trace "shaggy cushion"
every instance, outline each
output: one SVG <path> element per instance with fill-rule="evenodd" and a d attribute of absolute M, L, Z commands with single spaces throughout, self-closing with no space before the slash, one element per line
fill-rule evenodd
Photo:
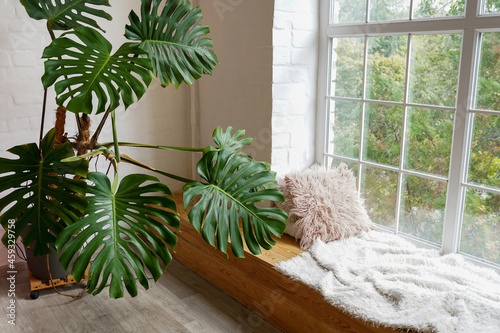
<path fill-rule="evenodd" d="M 282 177 L 278 177 L 277 180 L 276 188 L 280 190 L 284 194 L 285 200 L 284 202 L 276 202 L 276 206 L 281 209 L 285 211 L 288 215 L 288 219 L 286 223 L 286 228 L 284 233 L 289 235 L 295 238 L 299 239 L 297 227 L 295 222 L 297 217 L 290 212 L 293 207 L 292 200 L 287 190 L 285 179 Z"/>
<path fill-rule="evenodd" d="M 325 242 L 346 238 L 356 235 L 361 231 L 369 231 L 372 227 L 372 223 L 357 192 L 355 178 L 353 174 L 344 163 L 337 168 L 329 170 L 319 167 L 313 167 L 304 171 L 289 174 L 285 176 L 281 184 L 286 200 L 283 208 L 288 211 L 290 220 L 287 226 L 287 232 L 293 236 L 301 239 L 300 244 L 301 248 L 308 249 L 314 242 L 318 238 Z"/>

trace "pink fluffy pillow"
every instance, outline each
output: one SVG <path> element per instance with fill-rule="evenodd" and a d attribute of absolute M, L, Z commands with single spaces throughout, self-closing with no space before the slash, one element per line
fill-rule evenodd
<path fill-rule="evenodd" d="M 281 186 L 286 198 L 285 207 L 289 214 L 288 233 L 301 239 L 300 244 L 301 248 L 308 249 L 314 242 L 318 238 L 325 242 L 351 237 L 362 231 L 369 231 L 372 227 L 372 223 L 357 192 L 355 177 L 345 164 L 341 164 L 337 169 L 327 170 L 320 167 L 314 167 L 301 172 L 292 173 L 285 176 Z"/>

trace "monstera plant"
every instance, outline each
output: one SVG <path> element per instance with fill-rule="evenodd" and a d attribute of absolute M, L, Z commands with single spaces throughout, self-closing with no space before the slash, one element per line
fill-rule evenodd
<path fill-rule="evenodd" d="M 148 273 L 157 281 L 169 263 L 177 240 L 172 228 L 178 229 L 180 224 L 176 204 L 168 187 L 153 176 L 138 173 L 127 175 L 120 181 L 118 175 L 119 163 L 127 163 L 184 182 L 184 209 L 190 206 L 189 220 L 207 242 L 227 254 L 229 243 L 234 256 L 243 257 L 243 240 L 254 255 L 276 244 L 270 235 L 280 236 L 284 230 L 287 216 L 282 210 L 256 205 L 263 200 L 284 201 L 283 195 L 273 187 L 275 176 L 266 163 L 255 161 L 241 150 L 253 140 L 244 137 L 244 131 L 218 128 L 213 133 L 214 146 L 189 148 L 129 143 L 118 140 L 116 128 L 117 108 L 122 104 L 126 109 L 145 94 L 154 77 L 165 87 L 171 84 L 178 88 L 183 82 L 190 85 L 204 74 L 211 74 L 218 61 L 207 35 L 209 28 L 198 23 L 202 17 L 200 8 L 193 8 L 187 0 L 141 0 L 139 14 L 131 10 L 124 34 L 129 41 L 114 50 L 97 21 L 112 18 L 104 9 L 110 6 L 108 0 L 20 0 L 31 19 L 45 20 L 52 42 L 44 49 L 45 69 L 42 81 L 45 92 L 42 104 L 42 123 L 39 142 L 15 146 L 8 151 L 18 157 L 0 159 L 0 211 L 5 211 L 0 218 L 2 226 L 7 229 L 12 221 L 16 222 L 15 237 L 31 248 L 33 256 L 43 256 L 65 248 L 59 261 L 66 268 L 71 265 L 71 273 L 76 280 L 81 280 L 89 267 L 88 292 L 96 295 L 108 284 L 110 298 L 124 297 L 124 286 L 130 295 L 137 296 L 137 280 L 145 289 L 149 287 Z M 197 167 L 201 181 L 192 180 L 160 170 L 120 153 L 121 146 L 203 153 Z M 55 89 L 57 110 L 55 127 L 42 136 L 48 89 Z M 102 172 L 89 172 L 89 160 L 103 155 L 115 172 L 110 178 Z M 74 138 L 65 137 L 66 114 L 75 114 L 78 132 Z M 100 142 L 99 135 L 108 121 L 113 133 L 113 142 Z M 90 117 L 96 117 L 99 122 L 91 137 L 89 129 Z M 13 235 L 5 233 L 3 241 L 6 245 Z"/>

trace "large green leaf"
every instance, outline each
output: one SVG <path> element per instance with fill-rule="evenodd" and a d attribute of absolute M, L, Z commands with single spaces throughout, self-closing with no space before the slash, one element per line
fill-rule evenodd
<path fill-rule="evenodd" d="M 117 299 L 124 296 L 123 283 L 131 296 L 137 296 L 136 278 L 143 287 L 148 289 L 149 283 L 145 271 L 145 265 L 156 282 L 163 273 L 159 258 L 166 267 L 172 258 L 167 245 L 174 249 L 177 239 L 173 232 L 167 228 L 166 224 L 178 228 L 179 220 L 176 215 L 159 207 L 164 207 L 175 211 L 175 201 L 163 194 L 172 195 L 167 186 L 161 183 L 154 177 L 141 174 L 126 175 L 114 194 L 108 177 L 100 172 L 89 173 L 88 178 L 95 185 L 89 185 L 87 198 L 89 203 L 84 218 L 64 230 L 60 235 L 55 246 L 59 251 L 67 244 L 60 260 L 63 266 L 67 268 L 72 258 L 78 256 L 73 266 L 72 275 L 77 280 L 81 280 L 90 262 L 90 280 L 88 284 L 89 293 L 97 294 L 101 292 L 111 278 L 109 296 Z"/>
<path fill-rule="evenodd" d="M 225 148 L 219 151 L 211 151 L 206 153 L 197 165 L 198 174 L 209 183 L 193 182 L 186 184 L 184 191 L 184 200 L 185 210 L 192 202 L 195 202 L 188 215 L 190 221 L 196 230 L 201 231 L 204 239 L 210 244 L 227 254 L 228 238 L 230 236 L 232 252 L 238 257 L 244 257 L 244 250 L 239 225 L 240 220 L 243 227 L 244 239 L 250 251 L 255 254 L 260 253 L 260 246 L 269 250 L 275 243 L 270 234 L 279 236 L 284 232 L 287 215 L 282 210 L 275 208 L 266 208 L 258 207 L 254 204 L 263 200 L 284 201 L 281 191 L 268 187 L 276 182 L 274 174 L 268 169 L 268 165 L 261 162 L 253 161 L 248 157 L 237 153 L 232 149 Z"/>
<path fill-rule="evenodd" d="M 51 129 L 44 138 L 42 142 L 42 151 L 43 159 L 41 159 L 38 146 L 34 143 L 14 147 L 8 150 L 11 154 L 18 155 L 17 159 L 0 158 L 0 192 L 2 196 L 0 200 L 0 211 L 7 208 L 6 212 L 0 217 L 1 225 L 7 227 L 9 220 L 18 219 L 15 224 L 15 235 L 17 239 L 26 227 L 30 224 L 23 238 L 24 244 L 32 247 L 33 255 L 38 256 L 51 253 L 49 246 L 53 246 L 57 236 L 65 227 L 78 220 L 78 212 L 83 212 L 86 206 L 86 200 L 80 196 L 85 196 L 86 188 L 85 182 L 71 179 L 66 175 L 75 175 L 86 176 L 89 161 L 82 160 L 70 163 L 61 163 L 60 160 L 73 155 L 73 151 L 69 141 L 57 148 L 53 148 L 55 137 L 55 129 Z M 7 233 L 3 238 L 3 243 L 7 243 Z"/>
<path fill-rule="evenodd" d="M 225 131 L 219 126 L 214 130 L 213 135 L 213 139 L 217 146 L 217 150 L 224 149 L 231 149 L 235 151 L 240 151 L 243 147 L 252 143 L 253 139 L 251 138 L 244 138 L 245 134 L 245 130 L 237 130 L 234 135 L 232 133 L 233 129 L 230 125 Z"/>
<path fill-rule="evenodd" d="M 245 130 L 238 130 L 232 135 L 233 129 L 230 125 L 227 128 L 225 132 L 219 125 L 214 131 L 212 136 L 216 146 L 209 146 L 204 148 L 203 153 L 205 154 L 211 151 L 231 150 L 235 153 L 250 157 L 245 153 L 241 150 L 247 145 L 251 145 L 253 138 L 245 138 Z"/>
<path fill-rule="evenodd" d="M 90 26 L 101 29 L 93 17 L 102 18 L 109 20 L 112 19 L 111 15 L 100 9 L 95 6 L 105 6 L 110 7 L 109 0 L 21 0 L 29 16 L 38 20 L 46 19 L 49 23 L 50 27 L 55 30 L 67 30 L 83 26 Z"/>
<path fill-rule="evenodd" d="M 153 75 L 159 78 L 163 87 L 173 83 L 177 88 L 183 81 L 190 85 L 204 74 L 211 74 L 218 61 L 214 51 L 210 49 L 213 45 L 212 40 L 204 37 L 209 31 L 208 27 L 197 24 L 202 17 L 200 7 L 193 8 L 188 0 L 167 0 L 164 6 L 160 6 L 161 0 L 142 0 L 141 11 L 141 18 L 133 11 L 129 14 L 130 25 L 126 26 L 126 37 L 131 40 L 139 41 L 142 48 L 147 51 L 153 64 Z"/>
<path fill-rule="evenodd" d="M 112 45 L 96 29 L 81 27 L 69 32 L 56 39 L 44 50 L 43 57 L 49 59 L 45 63 L 45 73 L 41 79 L 46 89 L 55 83 L 55 90 L 57 94 L 57 104 L 75 113 L 81 112 L 91 114 L 94 109 L 93 98 L 97 99 L 98 103 L 96 113 L 104 112 L 109 106 L 111 111 L 119 106 L 121 96 L 126 108 L 141 98 L 146 91 L 152 79 L 150 74 L 151 64 L 149 59 L 138 57 L 147 53 L 134 43 L 125 43 L 112 55 Z M 78 38 L 79 42 L 65 36 L 74 35 Z"/>

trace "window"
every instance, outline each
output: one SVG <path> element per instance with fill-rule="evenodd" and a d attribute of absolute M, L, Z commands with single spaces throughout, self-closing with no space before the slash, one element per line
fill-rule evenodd
<path fill-rule="evenodd" d="M 322 56 L 319 82 L 319 106 L 318 156 L 327 166 L 334 167 L 343 161 L 357 174 L 359 189 L 371 218 L 380 228 L 397 233 L 425 245 L 442 249 L 443 253 L 461 253 L 472 259 L 500 269 L 500 0 L 332 0 L 323 2 L 322 12 L 326 13 L 321 49 Z"/>

